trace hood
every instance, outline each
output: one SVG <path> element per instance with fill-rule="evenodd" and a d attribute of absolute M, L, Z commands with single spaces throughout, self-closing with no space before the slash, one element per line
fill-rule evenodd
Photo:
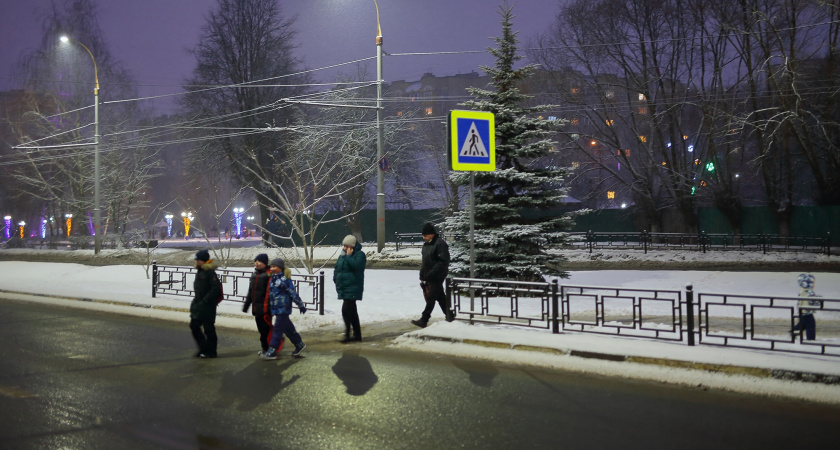
<path fill-rule="evenodd" d="M 202 270 L 208 271 L 211 270 L 215 270 L 218 268 L 218 264 L 213 260 L 212 259 L 207 261 L 199 268 Z"/>

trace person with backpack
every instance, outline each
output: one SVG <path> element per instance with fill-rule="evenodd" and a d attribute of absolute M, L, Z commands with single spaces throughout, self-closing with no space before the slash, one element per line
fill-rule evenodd
<path fill-rule="evenodd" d="M 204 359 L 217 357 L 217 335 L 215 329 L 215 321 L 218 303 L 222 293 L 222 285 L 215 271 L 217 265 L 210 257 L 208 250 L 199 250 L 195 255 L 195 266 L 197 270 L 194 282 L 193 289 L 195 295 L 190 306 L 190 328 L 199 350 L 194 356 Z"/>
<path fill-rule="evenodd" d="M 268 351 L 270 342 L 272 335 L 272 318 L 270 309 L 269 294 L 269 283 L 271 275 L 269 272 L 269 262 L 267 254 L 261 253 L 256 256 L 254 260 L 255 271 L 251 275 L 249 284 L 248 293 L 243 304 L 242 311 L 247 313 L 250 306 L 259 334 L 259 338 L 261 349 L 258 353 L 260 356 Z M 282 337 L 277 351 L 282 350 L 283 344 Z"/>
<path fill-rule="evenodd" d="M 298 357 L 306 346 L 301 337 L 297 332 L 289 316 L 292 310 L 292 302 L 298 305 L 301 314 L 305 314 L 307 310 L 295 289 L 294 285 L 290 278 L 291 270 L 286 268 L 283 260 L 275 257 L 270 264 L 270 270 L 271 276 L 269 284 L 270 308 L 271 313 L 275 318 L 273 333 L 268 351 L 259 356 L 263 360 L 273 360 L 277 358 L 277 354 L 284 334 L 289 337 L 290 341 L 295 345 L 292 356 Z"/>

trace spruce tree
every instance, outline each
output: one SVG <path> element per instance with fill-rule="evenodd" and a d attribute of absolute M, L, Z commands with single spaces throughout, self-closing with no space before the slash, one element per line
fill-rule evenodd
<path fill-rule="evenodd" d="M 547 165 L 546 158 L 554 145 L 549 136 L 557 131 L 557 123 L 541 118 L 540 113 L 548 109 L 550 105 L 526 106 L 533 97 L 520 92 L 519 86 L 536 72 L 536 64 L 515 68 L 515 63 L 524 57 L 517 55 L 517 33 L 512 31 L 512 6 L 500 6 L 502 37 L 493 38 L 499 48 L 487 48 L 495 58 L 495 67 L 479 67 L 493 79 L 488 89 L 468 88 L 473 99 L 462 104 L 464 109 L 493 112 L 495 119 L 496 171 L 491 172 L 475 172 L 475 277 L 482 278 L 541 281 L 544 275 L 568 276 L 558 268 L 562 256 L 547 254 L 550 247 L 565 242 L 572 219 L 571 215 L 555 216 L 538 213 L 557 207 L 567 192 L 563 182 L 568 170 Z M 469 276 L 470 240 L 465 238 L 453 242 L 451 272 L 458 276 Z M 469 235 L 470 209 L 462 209 L 446 220 L 445 227 L 449 235 Z M 457 171 L 450 178 L 459 185 L 469 185 L 470 173 Z"/>

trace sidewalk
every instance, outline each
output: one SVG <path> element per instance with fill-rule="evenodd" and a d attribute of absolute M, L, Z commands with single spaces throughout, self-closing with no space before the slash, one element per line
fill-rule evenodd
<path fill-rule="evenodd" d="M 500 367 L 512 364 L 515 370 L 528 370 L 533 367 L 635 379 L 707 389 L 717 389 L 835 404 L 840 404 L 840 357 L 835 357 L 705 346 L 690 347 L 683 343 L 569 332 L 554 335 L 548 330 L 536 330 L 504 325 L 471 325 L 462 319 L 451 323 L 440 320 L 439 311 L 435 311 L 431 325 L 424 329 L 412 329 L 408 322 L 419 314 L 422 304 L 416 292 L 416 271 L 370 270 L 366 275 L 367 293 L 359 308 L 363 327 L 386 322 L 406 323 L 398 330 L 411 330 L 393 340 L 393 345 L 400 348 L 498 362 Z M 63 263 L 0 262 L 0 298 L 38 302 L 167 320 L 185 321 L 191 298 L 168 296 L 151 297 L 151 283 L 138 266 L 111 266 L 95 267 Z M 327 288 L 326 315 L 295 313 L 295 324 L 301 332 L 342 325 L 340 305 L 333 290 Z M 220 305 L 217 326 L 253 330 L 252 315 L 242 313 L 238 302 L 226 301 Z M 671 282 L 678 285 L 686 281 L 678 279 Z M 49 274 L 50 283 L 45 283 L 45 274 Z"/>

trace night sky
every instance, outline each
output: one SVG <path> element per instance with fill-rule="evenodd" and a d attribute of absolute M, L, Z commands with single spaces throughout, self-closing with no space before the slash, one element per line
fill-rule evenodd
<path fill-rule="evenodd" d="M 185 51 L 196 44 L 206 15 L 217 3 L 211 0 L 100 0 L 99 23 L 112 52 L 132 74 L 140 89 L 141 97 L 182 92 L 180 85 L 194 67 L 194 59 Z M 378 0 L 385 52 L 390 54 L 424 52 L 480 51 L 495 44 L 490 38 L 501 35 L 498 10 L 502 0 Z M 376 56 L 376 12 L 373 0 L 287 0 L 280 3 L 286 13 L 299 15 L 297 23 L 299 54 L 308 68 L 313 69 Z M 12 70 L 21 52 L 37 48 L 41 39 L 41 13 L 49 8 L 50 0 L 0 0 L 0 91 L 19 87 L 18 80 L 12 79 Z M 493 65 L 492 57 L 487 53 L 429 56 L 386 56 L 383 60 L 384 79 L 388 82 L 400 80 L 418 80 L 426 71 L 441 76 L 478 71 L 478 65 Z M 518 0 L 514 9 L 514 30 L 518 31 L 522 47 L 532 37 L 547 30 L 557 13 L 561 0 Z M 317 81 L 330 81 L 336 74 L 334 70 L 314 72 Z M 171 112 L 171 100 L 156 100 L 155 105 L 160 112 Z M 367 67 L 372 79 L 376 77 L 375 59 Z M 355 73 L 354 66 L 344 66 L 345 73 Z"/>

